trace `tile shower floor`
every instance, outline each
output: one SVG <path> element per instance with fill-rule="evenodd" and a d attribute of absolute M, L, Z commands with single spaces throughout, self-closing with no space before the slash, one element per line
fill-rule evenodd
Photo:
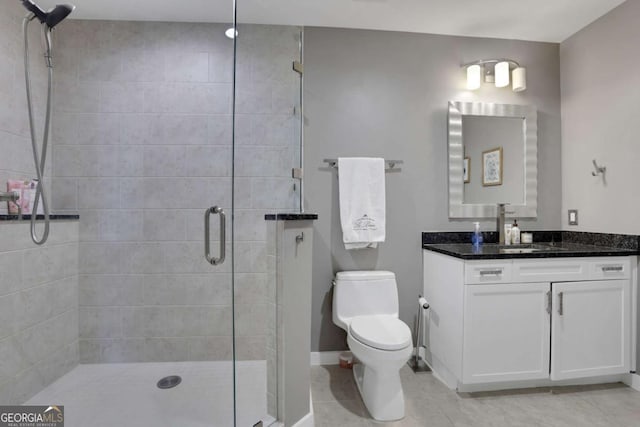
<path fill-rule="evenodd" d="M 186 362 L 180 363 L 94 364 L 80 365 L 30 399 L 26 404 L 35 405 L 65 405 L 65 427 L 227 427 L 233 425 L 233 388 L 231 362 Z M 263 419 L 267 427 L 274 419 L 266 419 L 266 361 L 247 361 L 238 363 L 237 371 L 238 381 L 238 426 L 253 426 L 258 420 Z M 157 380 L 169 375 L 180 375 L 183 383 L 172 389 L 162 390 L 156 387 Z"/>
<path fill-rule="evenodd" d="M 406 418 L 396 423 L 380 423 L 371 419 L 358 393 L 350 370 L 342 369 L 337 366 L 312 366 L 312 396 L 314 409 L 315 427 L 397 426 L 422 427 L 544 426 L 587 427 L 591 426 L 614 427 L 618 426 L 631 427 L 640 427 L 640 393 L 621 384 L 569 387 L 468 394 L 458 394 L 450 390 L 429 373 L 414 374 L 406 365 L 401 371 L 406 403 Z"/>

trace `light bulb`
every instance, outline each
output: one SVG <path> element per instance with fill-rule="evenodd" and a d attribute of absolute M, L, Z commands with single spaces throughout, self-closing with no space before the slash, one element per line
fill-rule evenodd
<path fill-rule="evenodd" d="M 498 62 L 495 67 L 495 86 L 499 88 L 505 87 L 509 85 L 510 80 L 509 73 L 509 62 Z"/>
<path fill-rule="evenodd" d="M 238 36 L 238 31 L 231 27 L 232 28 L 228 28 L 225 32 L 225 36 L 231 39 L 233 39 Z"/>
<path fill-rule="evenodd" d="M 467 90 L 476 90 L 480 88 L 481 84 L 481 65 L 472 65 L 467 68 Z"/>
<path fill-rule="evenodd" d="M 512 88 L 514 92 L 519 92 L 523 91 L 527 89 L 526 76 L 526 68 L 522 67 L 519 67 L 515 69 L 514 68 L 512 77 L 513 79 L 513 83 Z"/>

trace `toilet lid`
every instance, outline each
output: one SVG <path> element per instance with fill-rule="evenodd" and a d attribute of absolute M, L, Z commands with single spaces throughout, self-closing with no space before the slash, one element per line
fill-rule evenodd
<path fill-rule="evenodd" d="M 363 343 L 372 347 L 383 350 L 399 350 L 411 345 L 412 341 L 411 331 L 407 325 L 396 317 L 380 315 L 378 316 L 361 316 L 353 318 L 349 326 L 349 331 L 355 339 Z"/>

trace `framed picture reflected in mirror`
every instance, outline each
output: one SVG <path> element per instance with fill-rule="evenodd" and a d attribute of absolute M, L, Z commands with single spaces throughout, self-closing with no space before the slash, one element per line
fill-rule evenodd
<path fill-rule="evenodd" d="M 503 150 L 501 146 L 500 147 L 485 151 L 482 154 L 482 186 L 497 186 L 502 185 L 503 171 Z"/>

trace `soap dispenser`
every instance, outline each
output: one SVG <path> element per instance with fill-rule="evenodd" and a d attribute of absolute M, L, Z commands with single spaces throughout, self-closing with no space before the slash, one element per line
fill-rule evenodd
<path fill-rule="evenodd" d="M 518 228 L 517 220 L 514 220 L 514 223 L 511 229 L 511 233 L 512 243 L 515 244 L 520 244 L 521 238 L 521 234 L 519 226 Z"/>
<path fill-rule="evenodd" d="M 475 247 L 479 247 L 482 245 L 483 241 L 483 237 L 481 232 L 480 231 L 480 223 L 478 222 L 474 222 L 475 227 L 474 232 L 472 235 L 472 243 Z"/>

